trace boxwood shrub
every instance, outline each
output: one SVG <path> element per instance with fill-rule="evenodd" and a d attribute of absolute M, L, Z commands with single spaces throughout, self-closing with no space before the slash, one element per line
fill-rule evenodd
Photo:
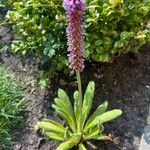
<path fill-rule="evenodd" d="M 85 21 L 85 57 L 87 60 L 91 59 L 100 62 L 109 62 L 114 54 L 126 53 L 130 51 L 133 52 L 137 52 L 139 48 L 148 41 L 150 40 L 150 30 L 146 29 L 146 24 L 148 23 L 150 16 L 150 0 L 86 0 L 87 6 L 86 4 Z M 67 51 L 66 40 L 66 35 L 65 31 L 66 25 L 65 13 L 62 4 L 62 0 L 18 0 L 11 3 L 10 9 L 7 14 L 6 18 L 9 23 L 12 23 L 14 32 L 18 35 L 13 41 L 11 46 L 14 53 L 18 53 L 24 55 L 28 53 L 32 53 L 39 58 L 41 64 L 46 64 L 52 71 L 64 69 L 64 71 L 68 63 L 66 56 Z"/>

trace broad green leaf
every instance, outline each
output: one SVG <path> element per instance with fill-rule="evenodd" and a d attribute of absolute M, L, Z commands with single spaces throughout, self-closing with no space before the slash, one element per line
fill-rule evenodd
<path fill-rule="evenodd" d="M 70 119 L 70 117 L 69 117 L 65 114 L 63 110 L 58 107 L 56 107 L 58 106 L 53 104 L 52 106 L 55 110 L 62 118 L 63 119 L 70 125 L 69 122 L 71 122 Z"/>
<path fill-rule="evenodd" d="M 62 134 L 55 133 L 51 132 L 45 132 L 44 134 L 49 138 L 53 140 L 60 141 L 64 141 L 65 140 Z"/>
<path fill-rule="evenodd" d="M 56 150 L 68 150 L 74 147 L 77 143 L 76 143 L 73 141 L 68 141 L 66 142 L 65 142 L 59 145 Z"/>
<path fill-rule="evenodd" d="M 67 105 L 71 105 L 69 98 L 64 90 L 60 89 L 58 91 L 58 98 L 64 101 L 65 102 L 69 102 L 65 104 Z"/>
<path fill-rule="evenodd" d="M 95 121 L 98 120 L 102 123 L 110 121 L 118 117 L 122 114 L 122 111 L 119 109 L 113 109 L 115 110 L 108 111 L 99 116 L 95 118 Z"/>
<path fill-rule="evenodd" d="M 67 104 L 63 102 L 64 101 L 58 98 L 55 98 L 54 101 L 57 106 L 61 109 L 63 109 L 72 116 L 72 114 L 70 114 L 70 108 Z M 72 109 L 72 108 L 71 107 L 71 109 Z"/>
<path fill-rule="evenodd" d="M 63 101 L 65 106 L 67 106 L 65 107 L 69 109 L 67 110 L 72 114 L 69 114 L 73 116 L 71 117 L 75 117 L 73 115 L 73 111 L 71 103 L 69 99 L 69 98 L 64 90 L 60 89 L 58 91 L 58 98 L 62 100 Z"/>
<path fill-rule="evenodd" d="M 85 126 L 87 127 L 83 130 L 87 130 L 87 128 L 89 128 L 97 124 L 98 122 L 102 124 L 102 123 L 110 121 L 118 117 L 122 114 L 122 111 L 119 109 L 113 109 L 115 110 L 108 111 L 104 113 L 103 114 L 96 117 L 95 118 L 88 126 Z"/>
<path fill-rule="evenodd" d="M 84 126 L 84 124 L 90 112 L 92 105 L 94 93 L 95 87 L 95 83 L 92 81 L 90 81 L 85 92 L 83 104 L 82 111 L 82 119 L 83 123 L 82 121 L 82 126 Z"/>
<path fill-rule="evenodd" d="M 60 107 L 57 105 L 53 104 L 52 106 L 61 117 L 67 122 L 70 127 L 71 127 L 72 131 L 76 131 L 76 125 L 75 127 L 74 117 L 73 119 L 71 114 L 70 116 L 70 114 L 66 108 L 65 106 L 64 108 L 62 104 L 62 107 Z"/>
<path fill-rule="evenodd" d="M 88 127 L 89 124 L 98 116 L 102 114 L 106 111 L 108 106 L 108 102 L 106 100 L 104 103 L 100 105 L 90 117 L 87 122 L 85 126 L 85 128 Z"/>
<path fill-rule="evenodd" d="M 79 150 L 87 150 L 85 146 L 81 143 L 79 145 Z"/>
<path fill-rule="evenodd" d="M 57 133 L 65 134 L 66 130 L 62 125 L 52 120 L 49 120 L 48 119 L 41 121 L 37 122 L 37 126 L 42 129 L 45 131 L 43 132 L 49 131 L 47 132 L 52 132 L 50 131 Z"/>
<path fill-rule="evenodd" d="M 68 116 L 68 118 L 69 116 L 72 121 L 72 127 L 71 125 L 72 129 L 72 130 L 76 130 L 76 126 L 74 113 L 73 110 L 72 105 L 69 99 L 69 98 L 64 90 L 60 89 L 58 91 L 58 98 L 63 101 L 60 102 L 60 101 L 56 99 L 55 103 L 57 103 L 55 104 L 59 103 L 62 105 L 60 106 L 59 104 L 59 107 L 66 110 L 66 114 L 70 115 Z"/>

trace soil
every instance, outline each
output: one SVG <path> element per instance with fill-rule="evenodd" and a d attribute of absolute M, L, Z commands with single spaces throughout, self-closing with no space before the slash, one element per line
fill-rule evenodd
<path fill-rule="evenodd" d="M 140 139 L 142 135 L 144 127 L 147 122 L 148 111 L 150 102 L 150 55 L 149 51 L 150 47 L 147 43 L 147 45 L 143 46 L 138 54 L 128 54 L 120 56 L 113 64 L 90 62 L 86 62 L 86 67 L 82 74 L 82 80 L 83 88 L 84 90 L 87 84 L 90 80 L 95 81 L 96 85 L 95 97 L 94 98 L 93 110 L 101 103 L 106 100 L 110 101 L 109 102 L 109 109 L 118 108 L 123 109 L 123 115 L 114 121 L 105 124 L 105 134 L 113 136 L 113 141 L 90 141 L 87 145 L 88 150 L 98 149 L 99 150 L 138 150 Z M 26 63 L 22 63 L 20 59 L 12 54 L 9 49 L 6 51 L 0 51 L 0 63 L 3 63 L 7 68 L 9 70 L 15 73 L 16 77 L 25 88 L 26 90 L 25 104 L 26 110 L 24 117 L 24 121 L 19 130 L 20 134 L 13 147 L 6 148 L 13 150 L 53 150 L 57 147 L 59 143 L 46 139 L 41 133 L 36 131 L 35 125 L 37 121 L 43 118 L 50 118 L 60 122 L 62 122 L 54 111 L 51 107 L 54 98 L 57 94 L 58 88 L 62 88 L 71 96 L 73 92 L 77 87 L 75 77 L 70 77 L 69 79 L 61 73 L 58 73 L 55 78 L 51 82 L 47 88 L 42 90 L 38 86 L 35 75 L 38 71 L 36 64 L 35 64 L 27 58 Z M 0 40 L 4 43 L 9 46 L 13 37 L 10 27 L 0 27 Z"/>

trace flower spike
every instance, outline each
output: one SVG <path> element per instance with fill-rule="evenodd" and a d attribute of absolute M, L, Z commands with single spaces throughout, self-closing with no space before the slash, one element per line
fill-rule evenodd
<path fill-rule="evenodd" d="M 67 18 L 68 26 L 66 30 L 67 34 L 68 41 L 67 46 L 68 44 L 68 49 L 69 55 L 68 53 L 69 61 L 69 66 L 70 68 L 80 72 L 82 71 L 84 67 L 83 49 L 83 35 L 84 31 L 83 24 L 83 13 L 85 9 L 85 0 L 64 0 L 64 7 L 67 13 Z"/>

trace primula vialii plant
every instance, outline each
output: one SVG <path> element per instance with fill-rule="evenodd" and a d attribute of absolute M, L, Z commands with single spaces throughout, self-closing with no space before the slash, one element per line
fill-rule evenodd
<path fill-rule="evenodd" d="M 85 146 L 82 144 L 89 140 L 112 140 L 107 136 L 102 134 L 104 128 L 102 124 L 106 122 L 114 119 L 122 114 L 122 111 L 119 109 L 115 109 L 110 111 L 106 111 L 107 109 L 108 103 L 106 102 L 98 106 L 94 113 L 90 117 L 89 115 L 92 105 L 95 86 L 94 82 L 90 81 L 86 89 L 84 96 L 82 96 L 82 89 L 81 85 L 80 72 L 84 69 L 83 49 L 84 51 L 83 42 L 83 35 L 84 31 L 83 26 L 83 18 L 82 16 L 85 9 L 85 0 L 64 0 L 64 7 L 67 13 L 67 19 L 68 25 L 67 29 L 68 45 L 69 58 L 70 68 L 75 70 L 76 72 L 78 84 L 78 90 L 74 92 L 74 104 L 72 105 L 70 100 L 65 91 L 61 89 L 58 90 L 58 97 L 53 101 L 56 102 L 52 106 L 61 117 L 61 118 L 65 120 L 65 124 L 63 125 L 56 122 L 52 120 L 47 119 L 37 122 L 37 126 L 42 129 L 44 134 L 51 139 L 64 142 L 58 146 L 57 150 L 68 150 L 76 146 L 77 146 L 79 150 L 86 150 Z"/>

